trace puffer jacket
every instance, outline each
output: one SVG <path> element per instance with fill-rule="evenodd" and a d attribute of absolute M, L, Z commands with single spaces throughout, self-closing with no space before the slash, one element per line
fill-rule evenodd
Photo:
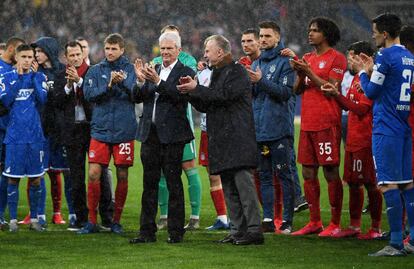
<path fill-rule="evenodd" d="M 85 99 L 93 104 L 93 108 L 91 126 L 91 137 L 97 140 L 107 143 L 119 143 L 134 140 L 137 127 L 135 116 L 134 104 L 132 96 L 132 90 L 136 83 L 136 77 L 133 66 L 124 55 L 114 62 L 110 62 L 105 59 L 98 64 L 90 67 L 86 75 L 83 87 L 84 91 Z M 120 83 L 113 85 L 111 89 L 107 89 L 110 80 L 112 71 L 121 71 L 125 72 L 126 76 L 124 80 Z"/>
<path fill-rule="evenodd" d="M 280 43 L 278 46 L 272 49 L 263 51 L 258 59 L 252 63 L 252 69 L 260 68 L 262 73 L 262 77 L 258 82 L 253 85 L 253 109 L 255 122 L 256 138 L 258 142 L 271 141 L 277 140 L 284 137 L 292 136 L 293 132 L 293 126 L 291 123 L 291 115 L 289 107 L 289 100 L 294 98 L 292 89 L 295 77 L 294 72 L 289 63 L 289 58 L 280 55 L 280 51 L 284 48 Z"/>

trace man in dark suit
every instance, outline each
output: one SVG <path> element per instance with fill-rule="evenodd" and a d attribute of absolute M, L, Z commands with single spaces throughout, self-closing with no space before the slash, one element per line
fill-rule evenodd
<path fill-rule="evenodd" d="M 230 234 L 217 242 L 222 243 L 232 243 L 236 245 L 263 244 L 264 238 L 261 230 L 260 217 L 260 210 L 251 170 L 257 166 L 257 148 L 252 107 L 251 86 L 247 73 L 243 66 L 235 63 L 232 59 L 230 42 L 224 37 L 220 35 L 214 35 L 206 38 L 204 56 L 213 68 L 211 80 L 209 87 L 198 85 L 196 80 L 189 77 L 183 78 L 177 87 L 182 94 L 187 95 L 192 105 L 198 110 L 207 114 L 208 149 L 210 174 L 220 175 L 229 216 L 232 224 Z"/>
<path fill-rule="evenodd" d="M 184 145 L 194 139 L 186 114 L 187 102 L 186 97 L 178 92 L 177 86 L 180 82 L 180 78 L 188 76 L 192 77 L 195 75 L 192 69 L 183 65 L 177 58 L 181 48 L 181 39 L 176 33 L 163 33 L 159 39 L 160 49 L 163 63 L 154 67 L 147 64 L 143 66 L 141 61 L 137 60 L 135 64 L 135 71 L 139 81 L 146 81 L 142 87 L 136 86 L 134 90 L 134 97 L 137 103 L 143 102 L 143 114 L 138 126 L 138 140 L 142 142 L 141 149 L 141 157 L 144 173 L 144 187 L 142 197 L 142 204 L 139 235 L 129 242 L 134 243 L 144 243 L 157 241 L 155 235 L 157 228 L 155 220 L 157 211 L 158 191 L 158 185 L 160 177 L 161 168 L 166 178 L 169 194 L 168 223 L 169 243 L 177 243 L 182 242 L 184 233 L 184 224 L 185 216 L 183 186 L 181 180 L 182 167 L 181 163 Z"/>

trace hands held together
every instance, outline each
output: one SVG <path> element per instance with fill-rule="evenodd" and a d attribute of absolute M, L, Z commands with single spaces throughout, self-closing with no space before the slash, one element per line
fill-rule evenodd
<path fill-rule="evenodd" d="M 151 64 L 145 63 L 144 65 L 143 60 L 139 58 L 135 60 L 134 67 L 135 73 L 137 77 L 138 81 L 143 82 L 147 80 L 155 84 L 159 84 L 160 78 L 156 71 L 154 66 Z"/>

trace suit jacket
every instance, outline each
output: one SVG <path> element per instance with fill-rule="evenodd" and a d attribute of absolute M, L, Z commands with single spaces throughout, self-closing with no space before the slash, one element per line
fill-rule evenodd
<path fill-rule="evenodd" d="M 137 137 L 138 140 L 144 143 L 147 139 L 149 134 L 152 122 L 152 117 L 156 91 L 159 95 L 156 103 L 155 120 L 155 125 L 159 139 L 162 144 L 187 143 L 194 139 L 193 133 L 186 115 L 186 109 L 188 105 L 187 96 L 180 94 L 176 87 L 179 83 L 179 78 L 188 75 L 194 77 L 195 73 L 191 68 L 184 66 L 179 60 L 169 74 L 167 81 L 163 81 L 157 86 L 147 80 L 141 88 L 135 85 L 134 92 L 134 100 L 138 103 L 143 103 L 143 112 L 139 122 Z M 157 64 L 156 69 L 160 74 L 161 66 Z"/>
<path fill-rule="evenodd" d="M 75 138 L 80 136 L 74 134 L 74 132 L 78 132 L 79 130 L 75 125 L 75 107 L 77 103 L 74 91 L 72 90 L 68 95 L 63 88 L 57 90 L 56 98 L 56 102 L 58 106 L 63 113 L 63 118 L 61 122 L 61 132 L 60 136 L 61 138 L 61 142 L 65 145 L 72 145 L 80 142 Z M 90 137 L 90 124 L 92 111 L 92 107 L 90 103 L 86 101 L 83 94 L 80 99 L 80 102 L 83 107 L 85 112 L 86 120 L 84 126 L 85 126 L 84 133 L 85 136 Z M 81 84 L 83 85 L 85 81 Z"/>

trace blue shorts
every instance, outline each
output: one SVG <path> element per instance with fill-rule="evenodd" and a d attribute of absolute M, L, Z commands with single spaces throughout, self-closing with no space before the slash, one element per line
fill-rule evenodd
<path fill-rule="evenodd" d="M 51 140 L 44 142 L 44 152 L 45 150 L 44 164 L 45 170 L 69 170 L 69 168 L 67 164 L 67 157 L 66 150 L 63 146 L 54 144 L 49 141 Z"/>
<path fill-rule="evenodd" d="M 26 176 L 30 178 L 43 176 L 44 172 L 43 160 L 44 154 L 43 147 L 43 143 L 34 143 L 32 144 L 9 144 L 5 145 L 6 154 L 5 163 L 3 174 L 4 176 L 14 178 L 22 178 Z"/>
<path fill-rule="evenodd" d="M 403 137 L 394 137 L 382 135 L 372 135 L 372 147 L 377 180 L 378 185 L 391 184 L 406 184 L 412 182 L 413 178 L 411 170 L 412 162 L 412 145 L 411 136 Z"/>

